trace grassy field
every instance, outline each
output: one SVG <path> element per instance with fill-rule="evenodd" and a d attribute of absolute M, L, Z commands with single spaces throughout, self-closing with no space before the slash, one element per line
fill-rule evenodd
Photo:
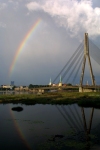
<path fill-rule="evenodd" d="M 70 104 L 77 103 L 79 106 L 92 107 L 100 108 L 100 92 L 85 93 L 73 92 L 52 92 L 50 93 L 46 93 L 39 95 L 29 94 L 25 94 L 9 95 L 0 95 L 0 103 L 19 103 L 28 105 L 41 104 Z"/>

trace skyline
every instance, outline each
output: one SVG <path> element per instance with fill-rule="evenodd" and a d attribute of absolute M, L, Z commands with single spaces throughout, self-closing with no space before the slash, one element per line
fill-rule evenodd
<path fill-rule="evenodd" d="M 18 1 L 12 0 L 1 0 L 0 5 L 0 48 L 1 55 L 0 64 L 1 71 L 0 78 L 0 84 L 10 84 L 11 81 L 14 81 L 16 85 L 20 85 L 39 84 L 48 84 L 51 77 L 52 81 L 57 75 L 77 48 L 80 44 L 84 37 L 84 33 L 88 32 L 90 37 L 96 45 L 100 48 L 100 4 L 99 0 L 54 0 L 56 1 L 50 0 L 16 0 Z M 37 20 L 41 20 L 39 25 L 36 29 L 34 33 L 32 33 L 30 38 L 25 38 L 28 34 L 37 21 Z M 94 73 L 99 74 L 98 72 L 99 66 L 93 62 L 93 69 Z M 87 80 L 90 82 L 87 77 L 86 82 Z M 23 46 L 21 47 L 22 42 Z"/>

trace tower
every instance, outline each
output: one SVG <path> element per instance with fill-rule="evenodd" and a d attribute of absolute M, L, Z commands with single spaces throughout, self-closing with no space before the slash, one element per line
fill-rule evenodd
<path fill-rule="evenodd" d="M 62 82 L 61 75 L 60 76 L 60 81 L 58 86 L 62 86 Z"/>
<path fill-rule="evenodd" d="M 51 86 L 52 85 L 51 78 L 50 79 L 49 86 Z"/>
<path fill-rule="evenodd" d="M 90 74 L 92 82 L 92 85 L 95 85 L 95 81 L 92 68 L 90 57 L 89 52 L 89 44 L 88 37 L 88 33 L 85 33 L 84 40 L 84 56 L 83 60 L 82 71 L 81 75 L 80 82 L 79 92 L 83 92 L 83 86 L 82 88 L 84 75 L 86 61 L 86 57 L 88 60 L 89 67 L 90 71 Z"/>
<path fill-rule="evenodd" d="M 14 81 L 11 81 L 11 86 L 14 86 Z"/>

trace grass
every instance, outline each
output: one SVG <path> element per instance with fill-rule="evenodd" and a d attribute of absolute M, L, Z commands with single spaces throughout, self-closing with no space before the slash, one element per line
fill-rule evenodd
<path fill-rule="evenodd" d="M 67 92 L 63 91 L 65 92 L 57 92 L 45 93 L 40 95 L 28 94 L 24 94 L 8 95 L 0 95 L 0 103 L 19 103 L 28 105 L 41 104 L 70 104 L 77 103 L 79 106 L 92 107 L 100 108 L 100 93 L 98 92 L 87 93 L 71 92 Z"/>

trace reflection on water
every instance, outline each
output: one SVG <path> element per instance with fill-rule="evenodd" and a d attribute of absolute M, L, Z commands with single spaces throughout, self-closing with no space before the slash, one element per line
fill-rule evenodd
<path fill-rule="evenodd" d="M 72 150 L 90 150 L 88 149 L 92 150 L 93 148 L 97 150 L 100 149 L 100 129 L 99 131 L 100 125 L 100 110 L 92 108 L 83 108 L 79 107 L 75 104 L 71 105 L 41 105 L 39 104 L 31 106 L 21 105 L 7 104 L 5 105 L 1 104 L 0 107 L 0 149 L 9 149 L 20 150 L 24 149 L 25 150 L 29 149 L 44 150 L 54 150 L 58 149 L 65 150 L 63 149 Z M 18 106 L 22 107 L 23 111 L 19 112 L 15 111 L 12 111 L 12 107 L 18 107 Z"/>

